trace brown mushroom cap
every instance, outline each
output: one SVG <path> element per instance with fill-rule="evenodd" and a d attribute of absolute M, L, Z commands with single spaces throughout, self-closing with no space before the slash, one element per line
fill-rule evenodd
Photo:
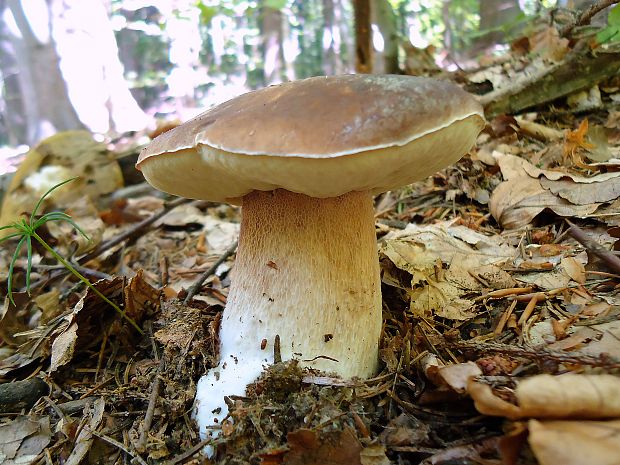
<path fill-rule="evenodd" d="M 367 190 L 377 193 L 419 180 L 456 161 L 471 147 L 484 124 L 483 109 L 475 99 L 452 83 L 419 77 L 388 75 L 345 75 L 311 78 L 270 87 L 242 95 L 209 110 L 180 126 L 157 137 L 140 155 L 137 165 L 151 184 L 163 191 L 192 198 L 234 202 L 253 190 L 271 190 L 279 188 L 320 198 L 333 197 L 350 191 Z"/>

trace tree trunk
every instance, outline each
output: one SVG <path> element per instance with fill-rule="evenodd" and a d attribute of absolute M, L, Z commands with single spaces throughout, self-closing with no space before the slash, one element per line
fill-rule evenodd
<path fill-rule="evenodd" d="M 480 21 L 479 30 L 487 32 L 477 40 L 474 47 L 478 52 L 490 46 L 505 41 L 507 36 L 514 28 L 506 27 L 502 30 L 497 30 L 499 27 L 508 25 L 516 19 L 521 12 L 518 0 L 486 0 L 480 3 L 480 7 L 479 11 L 480 17 Z"/>
<path fill-rule="evenodd" d="M 355 69 L 356 57 L 355 49 L 356 49 L 354 41 L 349 39 L 353 36 L 353 31 L 351 30 L 351 26 L 345 14 L 342 0 L 335 0 L 335 7 L 334 11 L 335 19 L 335 23 L 337 26 L 340 38 L 345 38 L 344 42 L 344 51 L 341 47 L 340 52 L 344 52 L 346 56 L 341 56 L 339 62 L 343 68 L 342 72 L 352 73 Z"/>
<path fill-rule="evenodd" d="M 396 74 L 399 72 L 398 53 L 398 26 L 396 16 L 388 0 L 373 0 L 371 3 L 371 19 L 373 27 L 372 35 L 373 39 L 373 72 L 377 74 Z"/>
<path fill-rule="evenodd" d="M 283 57 L 282 48 L 282 16 L 281 11 L 264 5 L 261 10 L 261 30 L 263 41 L 264 85 L 270 85 L 282 82 Z"/>
<path fill-rule="evenodd" d="M 355 69 L 357 73 L 364 74 L 372 73 L 371 39 L 370 0 L 354 0 L 353 4 L 354 8 L 355 31 L 356 57 Z"/>
<path fill-rule="evenodd" d="M 323 38 L 322 42 L 323 50 L 323 70 L 326 75 L 333 75 L 338 74 L 337 68 L 338 62 L 336 52 L 336 41 L 339 41 L 338 29 L 334 25 L 334 0 L 322 0 L 323 12 Z"/>
<path fill-rule="evenodd" d="M 68 89 L 60 69 L 60 58 L 56 51 L 52 32 L 53 16 L 50 3 L 13 0 L 8 0 L 9 14 L 6 10 L 4 17 L 13 47 L 18 73 L 19 92 L 23 106 L 26 125 L 26 137 L 21 142 L 32 144 L 59 131 L 79 128 L 83 127 L 70 100 Z M 47 21 L 33 24 L 28 20 L 33 16 L 27 14 L 29 10 L 38 8 L 38 14 L 46 16 Z"/>
<path fill-rule="evenodd" d="M 4 90 L 3 97 L 0 101 L 1 121 L 0 134 L 6 134 L 6 139 L 0 138 L 0 146 L 4 143 L 15 146 L 27 142 L 27 123 L 25 119 L 25 114 L 19 81 L 19 69 L 16 60 L 16 55 L 6 21 L 0 19 L 0 77 L 2 80 Z M 0 18 L 10 14 L 5 5 L 0 4 Z"/>
<path fill-rule="evenodd" d="M 104 6 L 99 0 L 83 0 L 70 2 L 61 0 L 7 0 L 10 13 L 4 12 L 5 25 L 10 34 L 15 54 L 18 71 L 19 92 L 22 100 L 27 128 L 26 143 L 32 144 L 58 131 L 87 127 L 96 132 L 115 130 L 120 132 L 143 128 L 146 123 L 146 117 L 131 95 L 124 79 L 115 38 Z M 40 21 L 41 15 L 45 16 L 45 21 Z"/>
<path fill-rule="evenodd" d="M 442 19 L 444 24 L 443 43 L 444 48 L 451 54 L 455 53 L 454 52 L 454 39 L 453 26 L 450 11 L 450 4 L 451 0 L 444 0 L 442 6 Z"/>
<path fill-rule="evenodd" d="M 297 55 L 294 51 L 298 49 L 295 42 L 297 38 L 293 36 L 290 23 L 284 15 L 281 25 L 281 41 L 282 45 L 281 50 L 281 58 L 283 65 L 283 77 L 288 81 L 293 81 L 296 77 L 294 63 Z M 288 49 L 288 55 L 286 52 Z"/>

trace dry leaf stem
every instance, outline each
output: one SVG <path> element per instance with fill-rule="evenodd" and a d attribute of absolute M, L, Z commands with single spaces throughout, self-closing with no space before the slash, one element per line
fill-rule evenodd
<path fill-rule="evenodd" d="M 570 33 L 575 27 L 589 24 L 589 23 L 593 16 L 612 5 L 620 2 L 620 0 L 600 0 L 596 2 L 583 11 L 577 20 L 566 26 L 560 31 L 560 36 L 564 37 Z"/>
<path fill-rule="evenodd" d="M 620 258 L 616 256 L 613 252 L 607 250 L 597 243 L 588 238 L 584 231 L 572 222 L 566 220 L 569 225 L 569 233 L 571 236 L 595 255 L 602 260 L 616 273 L 620 274 Z"/>
<path fill-rule="evenodd" d="M 605 356 L 573 355 L 557 351 L 551 351 L 539 348 L 502 344 L 494 342 L 490 342 L 481 344 L 476 342 L 462 341 L 447 343 L 444 346 L 454 348 L 465 350 L 474 350 L 480 352 L 493 352 L 528 358 L 532 360 L 548 360 L 560 363 L 575 365 L 584 365 L 609 369 L 616 369 L 620 368 L 620 360 Z"/>
<path fill-rule="evenodd" d="M 217 268 L 226 260 L 236 251 L 238 245 L 238 241 L 235 241 L 219 258 L 214 264 L 203 273 L 199 277 L 189 289 L 186 297 L 184 300 L 184 304 L 187 305 L 195 295 L 199 292 L 207 278 L 216 272 Z"/>

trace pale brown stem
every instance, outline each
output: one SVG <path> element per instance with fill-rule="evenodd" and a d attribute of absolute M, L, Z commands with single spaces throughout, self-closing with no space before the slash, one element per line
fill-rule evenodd
<path fill-rule="evenodd" d="M 377 370 L 378 348 L 381 326 L 381 303 L 378 260 L 374 225 L 372 197 L 369 192 L 353 192 L 334 198 L 318 199 L 282 190 L 271 192 L 253 192 L 243 198 L 243 213 L 239 244 L 228 301 L 224 312 L 221 335 L 223 362 L 228 357 L 242 358 L 255 354 L 271 363 L 274 337 L 280 335 L 282 359 L 298 358 L 304 365 L 339 374 L 344 377 L 369 377 Z"/>

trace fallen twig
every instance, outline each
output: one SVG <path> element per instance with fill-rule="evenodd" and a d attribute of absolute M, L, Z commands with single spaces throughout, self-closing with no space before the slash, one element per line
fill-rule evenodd
<path fill-rule="evenodd" d="M 154 223 L 173 209 L 183 204 L 190 202 L 190 199 L 182 198 L 178 198 L 165 205 L 163 209 L 142 221 L 130 229 L 109 240 L 102 243 L 90 252 L 76 260 L 78 265 L 83 265 L 95 258 L 107 250 L 142 232 L 147 227 Z M 51 273 L 45 278 L 31 284 L 30 288 L 35 289 L 51 282 L 63 276 L 67 273 L 67 269 L 60 269 Z"/>
<path fill-rule="evenodd" d="M 203 273 L 199 277 L 189 289 L 187 295 L 184 300 L 184 304 L 187 305 L 195 295 L 199 292 L 207 278 L 216 272 L 217 268 L 235 252 L 239 241 L 235 241 L 220 257 L 214 264 Z"/>
<path fill-rule="evenodd" d="M 534 297 L 536 297 L 538 302 L 542 302 L 548 299 L 552 298 L 568 289 L 567 287 L 561 287 L 545 292 L 536 292 L 510 296 L 507 299 L 510 301 L 525 302 L 529 302 Z"/>
<path fill-rule="evenodd" d="M 581 13 L 576 21 L 564 27 L 560 32 L 560 36 L 564 37 L 570 33 L 575 27 L 589 24 L 593 16 L 612 5 L 620 2 L 620 0 L 599 0 L 599 1 L 591 5 Z"/>
<path fill-rule="evenodd" d="M 82 400 L 90 396 L 95 392 L 105 385 L 116 378 L 112 376 L 99 383 L 92 388 L 87 391 L 86 393 L 79 397 L 79 400 Z"/>
<path fill-rule="evenodd" d="M 512 302 L 502 315 L 494 331 L 494 333 L 496 336 L 502 333 L 507 322 L 516 307 L 518 301 L 514 300 Z"/>
<path fill-rule="evenodd" d="M 620 360 L 600 354 L 599 356 L 568 354 L 560 351 L 550 351 L 545 349 L 525 346 L 519 346 L 496 343 L 497 342 L 478 343 L 473 341 L 446 342 L 442 347 L 456 348 L 463 350 L 473 350 L 479 352 L 496 352 L 534 360 L 553 361 L 559 363 L 563 363 L 577 365 L 584 365 L 609 369 L 616 369 L 620 368 Z"/>
<path fill-rule="evenodd" d="M 140 465 L 148 465 L 146 461 L 139 455 L 135 453 L 128 448 L 123 444 L 110 437 L 96 431 L 87 426 L 85 427 L 89 429 L 90 433 L 102 440 L 116 447 L 131 457 L 132 457 L 132 463 L 135 459 Z"/>
<path fill-rule="evenodd" d="M 620 258 L 616 256 L 613 252 L 607 250 L 597 243 L 589 239 L 586 235 L 583 230 L 568 220 L 565 221 L 570 225 L 568 231 L 570 235 L 587 249 L 603 261 L 616 273 L 620 273 Z"/>
<path fill-rule="evenodd" d="M 180 454 L 168 461 L 164 462 L 164 465 L 174 465 L 185 460 L 189 458 L 195 454 L 203 448 L 211 443 L 214 439 L 205 439 L 192 447 L 186 451 Z"/>
<path fill-rule="evenodd" d="M 162 372 L 164 365 L 164 358 L 161 357 L 159 365 L 155 373 L 155 377 L 153 382 L 149 399 L 149 403 L 146 411 L 144 421 L 142 424 L 139 438 L 136 445 L 136 450 L 141 453 L 146 451 L 146 447 L 148 434 L 151 428 L 155 407 L 159 394 L 161 381 L 160 374 Z"/>
<path fill-rule="evenodd" d="M 523 294 L 531 293 L 534 289 L 531 287 L 519 287 L 515 288 L 508 288 L 496 290 L 480 296 L 475 298 L 474 301 L 478 302 L 490 298 L 503 298 L 516 295 Z"/>
<path fill-rule="evenodd" d="M 525 323 L 534 311 L 539 300 L 538 292 L 537 294 L 533 294 L 528 303 L 517 323 L 519 325 L 524 325 Z"/>
<path fill-rule="evenodd" d="M 77 259 L 79 264 L 84 264 L 100 255 L 107 250 L 139 234 L 146 228 L 164 216 L 173 209 L 193 200 L 183 198 L 177 198 L 167 204 L 158 212 L 138 223 L 131 228 L 114 237 L 107 241 L 103 242 L 89 253 Z"/>

